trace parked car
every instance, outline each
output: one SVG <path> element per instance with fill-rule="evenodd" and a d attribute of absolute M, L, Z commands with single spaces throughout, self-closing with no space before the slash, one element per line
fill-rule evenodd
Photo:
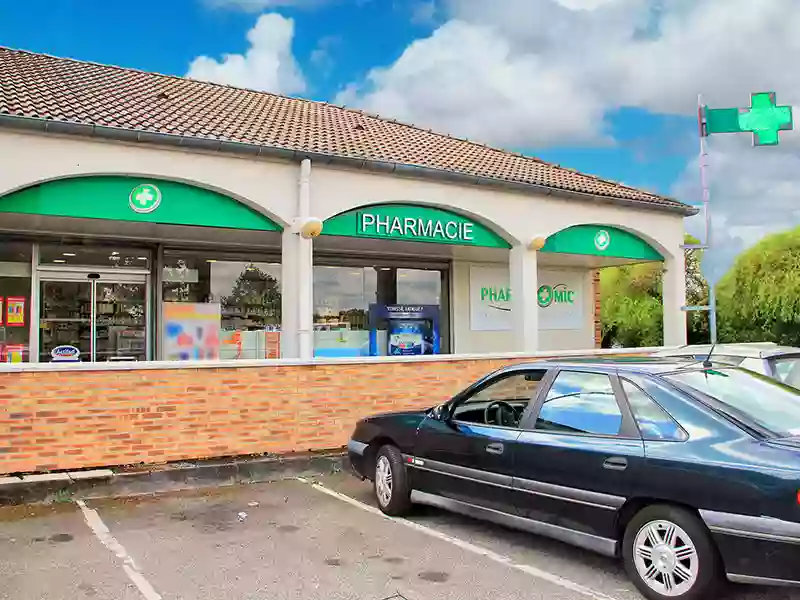
<path fill-rule="evenodd" d="M 388 515 L 403 516 L 415 503 L 428 504 L 540 534 L 621 559 L 632 582 L 646 598 L 710 599 L 723 581 L 800 586 L 800 391 L 748 370 L 727 366 L 706 369 L 701 363 L 675 359 L 642 358 L 612 361 L 541 362 L 512 366 L 490 374 L 436 408 L 368 417 L 358 423 L 347 448 L 356 475 L 372 480 L 379 508 Z"/>
<path fill-rule="evenodd" d="M 695 345 L 663 350 L 654 354 L 655 356 L 685 358 L 704 360 L 711 352 L 713 361 L 718 364 L 727 364 L 744 368 L 769 376 L 794 387 L 800 388 L 800 348 L 787 346 L 782 346 L 769 342 L 761 343 L 718 344 L 713 347 L 713 353 L 711 345 Z"/>

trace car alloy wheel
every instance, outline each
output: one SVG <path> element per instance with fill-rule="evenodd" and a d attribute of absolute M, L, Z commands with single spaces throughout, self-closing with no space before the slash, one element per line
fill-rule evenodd
<path fill-rule="evenodd" d="M 699 570 L 699 555 L 694 543 L 685 530 L 670 521 L 662 520 L 653 520 L 642 526 L 635 537 L 634 546 L 634 564 L 638 574 L 647 586 L 659 594 L 668 597 L 680 597 L 690 591 L 697 581 Z"/>
<path fill-rule="evenodd" d="M 375 485 L 378 500 L 382 507 L 387 507 L 391 503 L 393 486 L 393 477 L 391 465 L 386 455 L 382 455 L 378 457 L 376 465 Z"/>

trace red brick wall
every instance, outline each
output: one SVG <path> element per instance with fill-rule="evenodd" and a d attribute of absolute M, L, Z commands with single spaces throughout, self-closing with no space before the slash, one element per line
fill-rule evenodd
<path fill-rule="evenodd" d="M 435 405 L 482 375 L 511 361 L 506 360 L 457 361 L 254 367 L 116 371 L 76 371 L 0 373 L 0 474 L 167 461 L 205 457 L 331 449 L 345 445 L 356 421 L 369 413 Z"/>
<path fill-rule="evenodd" d="M 394 410 L 432 406 L 443 401 L 488 372 L 516 361 L 512 359 L 482 359 L 295 366 L 274 365 L 229 368 L 0 372 L 0 474 L 56 470 L 250 454 L 336 449 L 345 445 L 356 421 L 365 415 Z"/>

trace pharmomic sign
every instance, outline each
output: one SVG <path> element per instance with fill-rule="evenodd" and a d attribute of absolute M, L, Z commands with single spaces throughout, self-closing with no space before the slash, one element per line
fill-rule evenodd
<path fill-rule="evenodd" d="M 534 296 L 520 299 L 526 310 L 538 309 L 540 330 L 590 330 L 592 323 L 584 319 L 585 309 L 587 273 L 582 271 L 552 271 L 543 269 L 538 272 L 539 285 Z M 504 265 L 472 264 L 469 269 L 470 329 L 474 331 L 509 331 L 513 329 L 512 316 L 512 302 L 515 298 L 514 290 L 510 286 L 510 275 L 508 267 Z"/>
<path fill-rule="evenodd" d="M 509 248 L 510 244 L 484 224 L 459 214 L 438 208 L 407 204 L 381 204 L 351 210 L 327 219 L 324 224 L 323 235 L 432 243 L 499 248 Z"/>
<path fill-rule="evenodd" d="M 560 283 L 555 285 L 543 285 L 539 287 L 537 295 L 538 305 L 543 308 L 549 307 L 554 304 L 574 304 L 575 300 L 575 291 L 571 289 L 564 283 Z"/>

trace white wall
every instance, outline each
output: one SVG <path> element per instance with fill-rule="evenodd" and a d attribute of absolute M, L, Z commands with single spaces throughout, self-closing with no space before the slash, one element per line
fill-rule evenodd
<path fill-rule="evenodd" d="M 3 159 L 0 175 L 0 196 L 43 181 L 81 175 L 128 175 L 176 180 L 202 186 L 236 198 L 286 227 L 297 216 L 299 164 L 248 157 L 69 136 L 0 130 L 0 155 Z M 379 174 L 313 165 L 310 184 L 310 215 L 324 219 L 344 211 L 368 204 L 392 202 L 408 202 L 449 208 L 489 225 L 513 244 L 527 244 L 533 237 L 550 235 L 570 226 L 581 224 L 606 224 L 629 230 L 652 244 L 668 259 L 677 256 L 682 262 L 683 218 L 678 214 L 624 207 L 589 199 L 585 201 L 499 190 L 481 186 L 441 183 L 389 174 Z M 452 321 L 456 352 L 505 352 L 512 349 L 511 332 L 474 332 L 470 330 L 469 295 L 469 263 L 456 261 L 453 268 Z M 541 330 L 540 350 L 594 347 L 590 272 L 586 271 L 586 320 L 584 329 L 569 331 Z M 671 302 L 670 329 L 679 334 L 682 330 L 679 311 L 681 286 L 676 284 Z M 300 273 L 290 264 L 291 252 L 284 248 L 284 276 Z"/>
<path fill-rule="evenodd" d="M 344 211 L 367 204 L 390 202 L 412 202 L 454 208 L 494 227 L 511 241 L 525 243 L 540 235 L 547 236 L 574 225 L 583 224 L 607 224 L 629 230 L 646 240 L 667 256 L 684 252 L 680 249 L 684 234 L 683 217 L 677 214 L 619 206 L 592 200 L 583 201 L 543 195 L 526 194 L 483 187 L 436 182 L 393 175 L 376 174 L 315 165 L 311 177 L 311 211 L 315 216 L 324 219 Z"/>
<path fill-rule="evenodd" d="M 117 142 L 66 136 L 22 133 L 0 130 L 0 155 L 2 159 L 0 174 L 0 196 L 47 180 L 86 175 L 119 175 L 148 177 L 187 182 L 234 197 L 284 226 L 294 217 L 297 198 L 299 166 L 295 164 L 236 157 L 229 154 L 199 152 L 140 144 L 126 144 Z"/>
<path fill-rule="evenodd" d="M 483 265 L 502 268 L 508 268 L 507 263 L 478 263 L 454 260 L 451 273 L 452 307 L 452 327 L 454 334 L 454 353 L 514 352 L 512 331 L 472 331 L 470 320 L 470 265 Z M 569 271 L 583 273 L 583 286 L 580 292 L 583 304 L 583 325 L 580 329 L 560 330 L 551 330 L 540 327 L 539 334 L 540 350 L 578 350 L 594 348 L 594 297 L 592 285 L 592 271 L 584 269 L 572 269 L 549 267 L 546 271 Z"/>

